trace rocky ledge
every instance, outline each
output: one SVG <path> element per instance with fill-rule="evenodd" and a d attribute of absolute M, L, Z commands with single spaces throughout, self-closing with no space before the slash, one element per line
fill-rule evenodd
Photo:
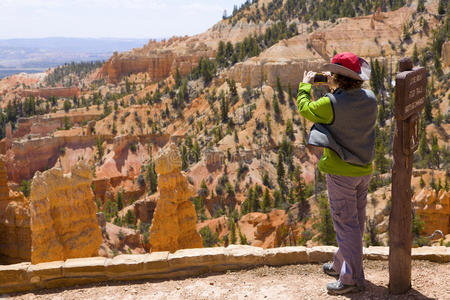
<path fill-rule="evenodd" d="M 126 280 L 159 279 L 159 280 L 195 276 L 211 272 L 222 272 L 228 270 L 235 270 L 264 265 L 279 266 L 291 264 L 314 263 L 321 263 L 331 260 L 337 248 L 332 246 L 324 246 L 309 248 L 298 246 L 267 249 L 267 250 L 257 247 L 237 245 L 226 247 L 187 249 L 179 250 L 172 254 L 167 251 L 144 254 L 120 255 L 110 259 L 102 257 L 80 258 L 38 264 L 24 263 L 4 266 L 0 266 L 0 294 L 35 290 L 46 288 L 65 287 L 96 282 Z M 422 247 L 412 249 L 412 258 L 444 263 L 450 262 L 450 247 Z M 370 247 L 364 249 L 364 258 L 372 260 L 388 260 L 389 247 Z"/>

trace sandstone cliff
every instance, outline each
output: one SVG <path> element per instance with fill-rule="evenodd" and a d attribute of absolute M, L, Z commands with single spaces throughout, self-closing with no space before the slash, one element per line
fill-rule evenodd
<path fill-rule="evenodd" d="M 443 190 L 437 191 L 425 188 L 414 196 L 412 200 L 414 204 L 414 208 L 417 214 L 424 223 L 424 234 L 431 235 L 436 230 L 441 230 L 444 235 L 450 233 L 450 193 Z"/>
<path fill-rule="evenodd" d="M 118 54 L 117 52 L 104 64 L 99 74 L 102 77 L 107 77 L 110 82 L 115 83 L 119 81 L 121 77 L 136 73 L 148 73 L 148 81 L 159 81 L 175 73 L 177 67 L 182 75 L 187 75 L 191 70 L 197 66 L 200 57 L 215 57 L 215 53 L 219 41 L 230 42 L 235 43 L 243 40 L 251 34 L 261 34 L 272 24 L 271 22 L 258 24 L 239 21 L 234 26 L 225 21 L 221 21 L 205 32 L 191 37 L 175 37 L 159 42 L 152 40 L 142 48 L 134 49 L 128 52 Z"/>
<path fill-rule="evenodd" d="M 8 170 L 8 176 L 11 181 L 20 182 L 25 179 L 31 179 L 36 171 L 43 171 L 55 166 L 61 153 L 61 149 L 66 148 L 76 149 L 93 147 L 96 144 L 97 136 L 83 136 L 77 135 L 75 136 L 58 136 L 54 137 L 48 136 L 41 138 L 25 139 L 13 141 L 11 148 L 6 153 L 6 163 Z"/>
<path fill-rule="evenodd" d="M 33 179 L 30 196 L 31 210 L 32 251 L 31 260 L 33 264 L 50 261 L 63 260 L 71 258 L 97 256 L 102 239 L 100 228 L 97 219 L 93 193 L 91 189 L 92 177 L 90 169 L 83 161 L 73 166 L 70 174 L 63 174 L 62 170 L 54 168 L 43 173 L 37 172 Z"/>
<path fill-rule="evenodd" d="M 22 96 L 26 97 L 30 96 L 47 98 L 52 97 L 58 97 L 71 98 L 74 96 L 80 97 L 80 90 L 76 87 L 69 87 L 67 88 L 63 87 L 59 87 L 57 88 L 44 88 L 29 90 L 25 90 L 22 92 Z"/>
<path fill-rule="evenodd" d="M 23 137 L 28 134 L 45 136 L 54 132 L 59 128 L 64 128 L 67 119 L 72 125 L 80 125 L 84 122 L 93 120 L 101 116 L 101 112 L 93 112 L 74 113 L 64 114 L 51 114 L 43 116 L 36 116 L 28 118 L 19 118 L 17 128 L 13 133 L 12 137 L 17 138 Z"/>
<path fill-rule="evenodd" d="M 150 41 L 149 44 L 140 49 L 136 49 L 132 51 L 119 54 L 116 51 L 113 56 L 104 64 L 99 74 L 102 77 L 107 77 L 109 82 L 116 83 L 120 80 L 122 76 L 139 73 L 148 73 L 148 82 L 158 82 L 175 73 L 177 68 L 182 75 L 187 75 L 198 63 L 201 57 L 214 57 L 214 52 L 202 43 L 186 45 L 174 48 L 168 43 L 164 41 L 160 43 Z"/>
<path fill-rule="evenodd" d="M 150 237 L 151 251 L 167 251 L 174 252 L 179 249 L 190 248 L 202 248 L 202 240 L 200 236 L 196 231 L 196 226 L 197 218 L 194 206 L 189 199 L 194 193 L 187 180 L 181 173 L 181 158 L 175 145 L 171 144 L 169 148 L 158 156 L 155 162 L 155 169 L 158 174 L 158 188 L 160 195 L 154 214 L 150 231 Z"/>
<path fill-rule="evenodd" d="M 29 205 L 28 201 L 21 193 L 17 193 L 10 190 L 7 183 L 7 173 L 5 163 L 2 157 L 0 160 L 0 264 L 7 263 L 16 263 L 30 260 L 31 252 L 31 243 L 30 224 Z"/>
<path fill-rule="evenodd" d="M 223 74 L 223 78 L 231 78 L 245 86 L 257 87 L 266 84 L 276 87 L 276 80 L 279 76 L 283 87 L 296 88 L 301 80 L 305 70 L 319 71 L 322 65 L 329 61 L 335 51 L 340 52 L 349 51 L 357 54 L 367 59 L 378 58 L 383 61 L 392 56 L 396 59 L 398 49 L 401 45 L 402 30 L 405 23 L 409 21 L 414 10 L 410 7 L 404 7 L 395 11 L 383 13 L 379 11 L 375 15 L 353 18 L 341 18 L 336 24 L 328 25 L 309 34 L 304 31 L 304 25 L 299 25 L 299 31 L 303 33 L 288 40 L 282 40 L 259 55 L 244 62 L 238 63 L 232 68 Z M 426 46 L 426 39 L 425 34 L 423 38 L 414 37 L 418 48 Z M 430 26 L 434 26 L 435 22 L 431 19 Z M 391 62 L 394 66 L 396 61 Z"/>
<path fill-rule="evenodd" d="M 450 67 L 450 41 L 448 41 L 443 44 L 442 51 L 443 65 L 446 67 Z"/>

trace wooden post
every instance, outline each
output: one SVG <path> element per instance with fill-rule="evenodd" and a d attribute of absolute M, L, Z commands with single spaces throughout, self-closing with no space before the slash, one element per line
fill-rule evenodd
<path fill-rule="evenodd" d="M 412 212 L 411 195 L 411 182 L 413 155 L 418 146 L 419 112 L 425 106 L 426 84 L 426 68 L 414 68 L 411 59 L 404 58 L 399 61 L 399 73 L 396 79 L 396 89 L 395 110 L 396 128 L 393 149 L 393 156 L 394 160 L 392 174 L 392 204 L 389 225 L 389 289 L 392 294 L 399 294 L 406 293 L 411 287 L 411 251 L 412 243 L 411 220 Z"/>

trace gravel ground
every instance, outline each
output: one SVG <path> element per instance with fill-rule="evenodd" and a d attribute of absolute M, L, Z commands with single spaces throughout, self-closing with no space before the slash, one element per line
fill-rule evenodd
<path fill-rule="evenodd" d="M 273 299 L 341 299 L 345 298 L 358 299 L 450 299 L 450 264 L 440 264 L 423 261 L 413 261 L 412 276 L 412 288 L 407 295 L 391 296 L 388 291 L 388 263 L 384 261 L 364 261 L 367 284 L 365 292 L 349 294 L 345 296 L 329 296 L 326 291 L 325 284 L 334 280 L 321 272 L 321 265 L 295 265 L 279 267 L 262 267 L 254 269 L 216 274 L 209 274 L 204 276 L 177 280 L 155 281 L 114 282 L 81 286 L 65 289 L 54 289 L 38 291 L 31 293 L 7 296 L 3 294 L 0 298 L 31 300 L 32 299 L 50 299 L 54 300 L 71 299 L 179 299 Z"/>

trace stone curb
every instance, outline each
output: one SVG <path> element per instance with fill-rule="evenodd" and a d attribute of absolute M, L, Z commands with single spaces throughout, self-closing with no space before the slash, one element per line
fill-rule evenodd
<path fill-rule="evenodd" d="M 308 248 L 300 246 L 265 249 L 257 247 L 238 245 L 231 245 L 226 248 L 222 247 L 190 249 L 179 250 L 174 253 L 164 252 L 155 252 L 148 254 L 142 254 L 120 255 L 112 258 L 97 257 L 70 259 L 33 265 L 28 263 L 0 266 L 0 294 L 30 291 L 46 288 L 65 287 L 90 283 L 121 280 L 168 279 L 196 276 L 210 272 L 222 272 L 228 270 L 238 270 L 262 265 L 277 266 L 307 263 L 321 263 L 332 260 L 337 247 L 329 246 L 323 246 Z M 412 249 L 412 258 L 442 263 L 450 263 L 450 247 L 422 247 Z M 371 260 L 388 260 L 389 247 L 370 247 L 364 249 L 364 258 Z"/>

